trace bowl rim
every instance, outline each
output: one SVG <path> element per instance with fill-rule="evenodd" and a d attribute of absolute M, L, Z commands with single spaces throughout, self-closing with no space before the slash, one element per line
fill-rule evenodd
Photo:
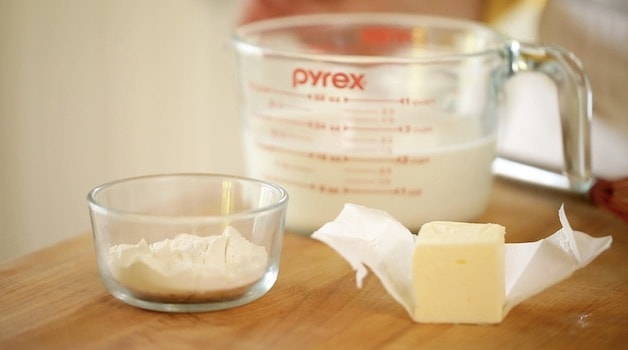
<path fill-rule="evenodd" d="M 311 60 L 335 63 L 370 63 L 403 64 L 454 62 L 497 54 L 501 55 L 508 46 L 510 41 L 510 37 L 499 31 L 481 22 L 468 19 L 431 15 L 393 12 L 384 14 L 375 12 L 347 12 L 345 13 L 332 13 L 298 14 L 260 20 L 240 25 L 234 28 L 231 33 L 231 45 L 236 51 L 244 56 L 273 57 L 311 61 Z M 401 56 L 379 54 L 371 55 L 336 53 L 330 54 L 283 48 L 276 45 L 265 45 L 258 42 L 259 37 L 263 34 L 281 30 L 287 30 L 312 26 L 345 27 L 365 26 L 381 26 L 389 28 L 403 28 L 414 31 L 418 28 L 446 29 L 473 32 L 476 37 L 482 36 L 490 39 L 484 47 L 456 52 Z"/>
<path fill-rule="evenodd" d="M 282 187 L 274 183 L 259 179 L 243 176 L 218 173 L 191 173 L 170 173 L 143 175 L 119 179 L 103 183 L 90 190 L 87 195 L 87 201 L 91 211 L 113 216 L 125 216 L 130 218 L 139 219 L 144 218 L 153 221 L 163 220 L 171 222 L 174 221 L 188 221 L 192 220 L 211 221 L 223 221 L 226 219 L 252 217 L 265 212 L 272 212 L 286 206 L 289 199 L 288 192 Z M 218 215 L 190 215 L 172 216 L 132 212 L 109 207 L 103 204 L 97 199 L 97 195 L 101 192 L 115 186 L 126 183 L 137 181 L 172 178 L 196 178 L 211 178 L 229 180 L 233 180 L 258 184 L 272 189 L 279 194 L 279 198 L 271 204 L 257 208 L 244 210 Z"/>

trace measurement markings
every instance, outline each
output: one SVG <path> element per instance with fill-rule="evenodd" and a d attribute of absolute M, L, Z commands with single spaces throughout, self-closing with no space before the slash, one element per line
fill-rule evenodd
<path fill-rule="evenodd" d="M 419 188 L 394 187 L 390 188 L 375 188 L 349 187 L 337 186 L 300 181 L 294 179 L 270 175 L 264 176 L 270 181 L 299 187 L 323 193 L 340 195 L 359 194 L 382 195 L 411 196 L 420 196 L 423 191 Z"/>
<path fill-rule="evenodd" d="M 369 154 L 375 153 L 378 152 L 387 152 L 387 153 L 392 150 L 390 150 L 385 148 L 375 147 L 368 148 L 364 147 L 358 148 L 360 147 L 350 147 L 352 148 L 347 148 L 346 151 L 349 151 L 354 153 Z"/>
<path fill-rule="evenodd" d="M 287 184 L 291 185 L 310 189 L 315 190 L 317 186 L 313 183 L 306 182 L 300 181 L 293 179 L 275 176 L 266 174 L 265 177 L 269 179 L 270 181 Z"/>
<path fill-rule="evenodd" d="M 305 120 L 276 116 L 257 112 L 252 115 L 258 119 L 268 122 L 279 123 L 304 127 L 317 130 L 328 130 L 336 132 L 354 131 L 363 132 L 377 132 L 400 133 L 425 133 L 433 131 L 431 126 L 423 127 L 414 127 L 410 125 L 390 126 L 357 126 L 342 124 L 333 124 L 322 121 Z"/>
<path fill-rule="evenodd" d="M 407 132 L 411 128 L 408 126 L 384 126 L 380 127 L 374 126 L 344 126 L 343 130 L 357 131 L 368 132 L 374 132 L 372 131 L 379 132 Z"/>
<path fill-rule="evenodd" d="M 297 151 L 290 148 L 279 147 L 274 145 L 269 144 L 265 144 L 261 142 L 257 141 L 256 143 L 258 147 L 267 151 L 272 152 L 276 152 L 293 155 L 294 156 L 307 157 L 309 152 Z"/>
<path fill-rule="evenodd" d="M 290 125 L 309 127 L 313 122 L 306 120 L 299 120 L 291 118 L 281 117 L 276 116 L 272 115 L 264 114 L 258 112 L 253 114 L 253 116 L 261 120 L 269 122 L 273 122 L 285 124 Z"/>
<path fill-rule="evenodd" d="M 309 173 L 313 172 L 315 169 L 312 167 L 304 165 L 285 162 L 283 161 L 278 161 L 275 163 L 277 167 L 289 170 L 304 172 Z"/>
<path fill-rule="evenodd" d="M 376 103 L 400 103 L 400 99 L 398 98 L 361 98 L 351 97 L 347 97 L 345 98 L 347 102 L 357 102 Z"/>
<path fill-rule="evenodd" d="M 386 126 L 356 126 L 342 125 L 342 131 L 351 131 L 374 132 L 379 132 L 402 133 L 426 133 L 433 132 L 433 128 L 430 126 L 413 127 L 412 125 Z M 334 128 L 333 131 L 339 131 L 338 128 Z"/>
<path fill-rule="evenodd" d="M 341 139 L 345 142 L 369 143 L 373 143 L 378 144 L 380 143 L 380 138 L 374 137 L 353 137 L 347 136 L 349 137 L 344 137 Z M 381 141 L 382 144 L 385 141 Z"/>
<path fill-rule="evenodd" d="M 258 85 L 251 82 L 249 82 L 249 87 L 257 92 L 266 93 L 295 97 L 297 97 L 308 98 L 308 94 L 296 92 L 295 91 L 272 88 L 267 86 Z"/>
<path fill-rule="evenodd" d="M 376 103 L 388 103 L 405 105 L 420 106 L 428 105 L 436 103 L 436 98 L 413 98 L 409 97 L 391 98 L 374 98 L 372 97 L 368 98 L 364 97 L 360 98 L 354 97 L 345 97 L 345 101 L 348 102 Z"/>
<path fill-rule="evenodd" d="M 350 173 L 372 174 L 391 174 L 392 172 L 392 168 L 388 167 L 373 168 L 371 167 L 365 168 L 349 167 L 345 167 L 344 170 L 345 172 Z"/>
<path fill-rule="evenodd" d="M 381 112 L 377 109 L 370 108 L 366 109 L 351 108 L 347 108 L 343 110 L 346 112 L 360 114 L 373 114 L 377 115 Z"/>
<path fill-rule="evenodd" d="M 400 156 L 392 157 L 359 157 L 355 156 L 345 157 L 347 162 L 353 162 L 376 163 L 389 163 L 400 164 L 417 165 L 424 164 L 429 162 L 429 157 L 413 157 L 405 155 Z"/>
<path fill-rule="evenodd" d="M 314 140 L 311 136 L 292 133 L 282 130 L 274 129 L 274 128 L 270 130 L 270 132 L 272 136 L 280 139 L 289 139 L 303 141 L 308 141 L 310 142 Z"/>
<path fill-rule="evenodd" d="M 343 120 L 347 122 L 358 123 L 376 123 L 380 122 L 380 118 L 375 117 L 357 116 L 345 116 L 347 117 L 343 117 Z"/>
<path fill-rule="evenodd" d="M 351 97 L 336 95 L 331 95 L 324 93 L 307 93 L 284 89 L 280 89 L 268 86 L 256 84 L 256 83 L 249 81 L 248 85 L 251 89 L 261 93 L 271 94 L 294 97 L 305 98 L 310 100 L 319 102 L 342 103 L 356 102 L 367 103 L 392 103 L 397 104 L 418 106 L 434 104 L 436 102 L 436 98 L 412 98 L 408 97 L 392 98 L 360 97 Z"/>
<path fill-rule="evenodd" d="M 399 195 L 416 196 L 421 195 L 421 189 L 408 189 L 404 187 L 393 188 L 389 188 L 371 189 L 355 187 L 356 188 L 344 188 L 342 193 L 351 194 L 364 194 L 387 195 Z"/>
<path fill-rule="evenodd" d="M 391 184 L 392 180 L 389 178 L 345 178 L 344 181 L 348 183 L 360 185 L 387 185 Z"/>
<path fill-rule="evenodd" d="M 315 160 L 334 162 L 345 162 L 368 163 L 378 164 L 387 163 L 414 165 L 421 165 L 429 162 L 430 158 L 427 156 L 420 156 L 416 157 L 404 155 L 393 157 L 364 157 L 356 156 L 338 155 L 327 153 L 312 152 L 293 150 L 293 149 L 264 143 L 257 141 L 257 146 L 271 152 L 278 152 Z"/>
<path fill-rule="evenodd" d="M 290 103 L 286 103 L 282 101 L 278 101 L 270 99 L 269 98 L 268 103 L 269 107 L 279 109 L 284 109 L 282 108 L 291 109 L 298 109 L 304 111 L 311 111 L 311 108 L 304 106 Z"/>

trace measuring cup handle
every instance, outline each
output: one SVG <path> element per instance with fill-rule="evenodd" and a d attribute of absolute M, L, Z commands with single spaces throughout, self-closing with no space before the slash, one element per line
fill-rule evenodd
<path fill-rule="evenodd" d="M 538 183 L 547 186 L 587 194 L 594 181 L 591 169 L 590 133 L 592 113 L 592 96 L 589 82 L 580 62 L 575 55 L 558 47 L 545 45 L 525 44 L 515 41 L 509 41 L 506 50 L 509 61 L 508 77 L 523 72 L 539 72 L 549 77 L 556 84 L 561 122 L 563 154 L 565 167 L 562 174 L 553 173 L 542 169 L 502 158 L 498 158 L 494 164 L 494 170 L 497 175 L 524 181 Z"/>

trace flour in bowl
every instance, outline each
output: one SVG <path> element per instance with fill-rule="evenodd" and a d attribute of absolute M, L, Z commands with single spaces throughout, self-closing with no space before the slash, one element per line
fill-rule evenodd
<path fill-rule="evenodd" d="M 121 244 L 110 247 L 108 256 L 110 273 L 119 283 L 130 290 L 140 298 L 172 302 L 195 302 L 230 299 L 245 293 L 247 289 L 264 275 L 268 261 L 268 254 L 265 248 L 245 239 L 234 227 L 227 227 L 221 235 L 201 236 L 183 233 L 172 239 L 168 239 L 149 244 L 143 239 L 137 244 Z"/>

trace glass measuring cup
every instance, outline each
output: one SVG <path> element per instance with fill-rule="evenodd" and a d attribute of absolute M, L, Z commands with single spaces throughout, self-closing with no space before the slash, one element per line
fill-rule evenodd
<path fill-rule="evenodd" d="M 241 88 L 241 112 L 244 122 L 245 157 L 248 176 L 275 182 L 287 189 L 291 196 L 286 225 L 293 232 L 310 233 L 335 217 L 345 203 L 350 202 L 385 210 L 413 231 L 427 221 L 440 220 L 467 221 L 482 213 L 489 197 L 492 181 L 492 165 L 496 157 L 497 128 L 504 101 L 502 92 L 505 80 L 520 72 L 533 71 L 545 74 L 556 82 L 563 128 L 562 133 L 568 186 L 581 193 L 591 185 L 589 134 L 591 96 L 587 79 L 574 56 L 556 47 L 524 44 L 508 39 L 480 23 L 454 19 L 401 14 L 324 14 L 291 17 L 261 21 L 237 28 L 234 37 Z"/>

